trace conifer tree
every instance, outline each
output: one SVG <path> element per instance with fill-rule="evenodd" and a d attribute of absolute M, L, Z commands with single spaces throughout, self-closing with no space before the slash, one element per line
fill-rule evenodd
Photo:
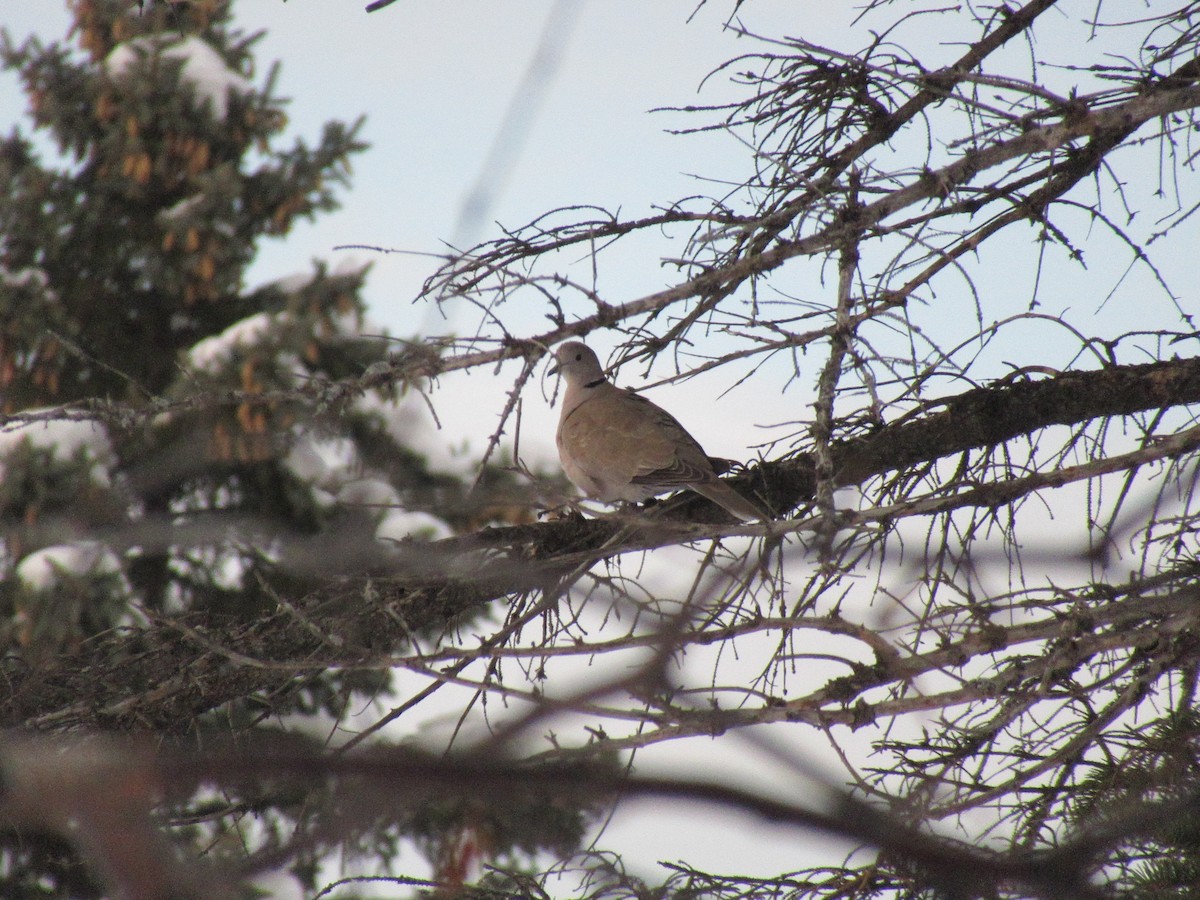
<path fill-rule="evenodd" d="M 387 412 L 398 392 L 385 385 L 365 394 L 337 395 L 327 386 L 386 358 L 386 342 L 362 334 L 364 268 L 336 272 L 317 262 L 308 275 L 250 288 L 245 273 L 263 239 L 285 237 L 294 222 L 335 208 L 335 189 L 347 186 L 351 158 L 365 148 L 357 123 L 329 122 L 317 142 L 284 144 L 285 104 L 275 93 L 276 67 L 262 77 L 252 54 L 255 38 L 234 28 L 228 3 L 138 4 L 122 0 L 80 0 L 72 5 L 78 47 L 3 34 L 2 62 L 23 79 L 34 130 L 57 147 L 13 129 L 0 146 L 0 402 L 8 426 L 0 436 L 0 640 L 8 665 L 35 672 L 43 687 L 84 664 L 80 652 L 104 639 L 108 671 L 162 649 L 137 638 L 144 625 L 164 619 L 190 623 L 174 637 L 183 643 L 212 623 L 251 622 L 286 598 L 303 598 L 333 575 L 360 571 L 387 559 L 387 537 L 414 540 L 445 534 L 461 517 L 462 483 L 431 471 Z M 202 702 L 167 721 L 107 721 L 117 730 L 149 729 L 158 740 L 221 736 L 243 743 L 285 715 L 341 717 L 356 697 L 374 697 L 388 685 L 387 668 L 366 667 L 333 673 L 315 667 L 210 709 Z M 0 896 L 85 896 L 100 891 L 95 874 L 65 852 L 61 840 L 15 830 L 0 837 Z M 432 857 L 442 853 L 438 833 L 460 831 L 444 804 L 434 815 L 411 809 L 402 823 L 387 815 L 356 833 L 375 856 L 388 857 L 402 833 L 419 832 Z M 175 837 L 202 847 L 239 830 L 245 811 L 229 796 L 199 804 L 177 797 Z M 303 796 L 257 798 L 254 849 L 268 848 L 294 833 Z M 319 853 L 315 843 L 296 869 L 312 876 Z"/>
<path fill-rule="evenodd" d="M 361 336 L 363 271 L 332 274 L 319 264 L 310 276 L 247 290 L 244 274 L 262 237 L 285 235 L 294 220 L 330 209 L 353 154 L 364 149 L 355 126 L 329 122 L 317 145 L 274 149 L 285 123 L 283 103 L 273 94 L 274 70 L 260 89 L 252 83 L 251 39 L 230 28 L 224 4 L 156 5 L 141 11 L 125 2 L 80 2 L 73 7 L 82 56 L 61 45 L 4 41 L 4 64 L 21 73 L 37 130 L 54 138 L 63 157 L 43 162 L 31 141 L 16 131 L 4 142 L 1 210 L 3 411 L 11 413 L 49 407 L 95 408 L 106 403 L 146 411 L 123 427 L 91 420 L 73 425 L 79 445 L 68 453 L 57 429 L 9 432 L 8 443 L 22 455 L 7 462 L 3 508 L 9 530 L 6 580 L 17 627 L 8 638 L 36 655 L 58 650 L 126 619 L 132 602 L 149 614 L 173 607 L 250 614 L 269 581 L 270 556 L 240 542 L 234 528 L 201 559 L 171 538 L 190 519 L 236 514 L 289 524 L 301 533 L 321 529 L 336 512 L 335 498 L 302 478 L 301 466 L 345 425 L 314 422 L 312 404 L 271 396 L 341 375 L 380 356 L 380 345 Z M 55 569 L 74 535 L 102 524 L 117 529 L 141 522 L 158 535 L 130 553 L 96 547 L 92 569 L 115 581 L 105 603 L 86 604 L 96 622 L 66 625 L 56 611 L 37 606 L 46 579 L 28 579 L 34 553 Z M 233 393 L 233 401 L 189 406 L 187 399 Z M 88 572 L 59 564 L 67 576 L 88 581 Z M 129 559 L 113 568 L 114 552 Z"/>

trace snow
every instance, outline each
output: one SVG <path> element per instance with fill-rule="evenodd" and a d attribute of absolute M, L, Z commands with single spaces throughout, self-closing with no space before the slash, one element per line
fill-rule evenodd
<path fill-rule="evenodd" d="M 352 441 L 343 437 L 317 437 L 296 427 L 294 438 L 283 463 L 298 479 L 308 485 L 316 502 L 326 509 L 340 506 L 361 507 L 381 518 L 391 508 L 400 503 L 398 492 L 386 482 L 374 477 L 360 476 L 361 464 Z"/>
<path fill-rule="evenodd" d="M 176 203 L 167 209 L 158 213 L 158 218 L 167 221 L 171 221 L 186 218 L 205 201 L 205 194 L 195 194 Z"/>
<path fill-rule="evenodd" d="M 294 441 L 283 461 L 285 466 L 300 480 L 308 484 L 317 485 L 321 484 L 329 471 L 329 466 L 310 436 L 304 435 Z"/>
<path fill-rule="evenodd" d="M 398 506 L 400 502 L 399 494 L 392 485 L 378 478 L 361 478 L 347 482 L 338 493 L 337 500 L 341 505 L 380 508 Z"/>
<path fill-rule="evenodd" d="M 24 268 L 16 270 L 7 270 L 0 266 L 0 283 L 7 287 L 15 288 L 34 287 L 44 290 L 49 286 L 49 278 L 43 270 L 36 268 Z"/>
<path fill-rule="evenodd" d="M 413 538 L 419 540 L 436 540 L 452 536 L 452 530 L 443 522 L 429 513 L 400 510 L 396 510 L 388 513 L 383 517 L 376 529 L 376 540 L 400 541 L 406 538 Z"/>
<path fill-rule="evenodd" d="M 253 315 L 232 325 L 220 334 L 201 340 L 188 351 L 187 358 L 189 365 L 195 370 L 216 374 L 231 357 L 234 350 L 259 344 L 277 324 L 277 319 L 266 312 Z"/>
<path fill-rule="evenodd" d="M 274 288 L 286 294 L 294 294 L 310 285 L 314 279 L 313 273 L 302 271 L 264 283 L 260 289 Z"/>
<path fill-rule="evenodd" d="M 333 274 L 341 276 L 351 275 L 356 276 L 361 274 L 370 266 L 370 262 L 363 259 L 357 254 L 349 254 L 339 260 L 334 267 Z"/>
<path fill-rule="evenodd" d="M 152 42 L 145 38 L 138 38 L 133 40 L 120 43 L 110 52 L 104 63 L 104 67 L 109 76 L 115 79 L 122 77 L 134 66 L 137 60 L 149 54 L 152 48 Z"/>
<path fill-rule="evenodd" d="M 202 106 L 208 104 L 215 119 L 224 120 L 228 112 L 228 99 L 231 91 L 243 95 L 253 92 L 253 87 L 247 79 L 230 69 L 214 48 L 202 39 L 193 35 L 172 43 L 165 43 L 156 38 L 140 37 L 119 44 L 110 53 L 104 63 L 106 71 L 114 79 L 122 78 L 140 60 L 157 52 L 163 57 L 182 60 L 181 79 L 192 86 Z"/>
<path fill-rule="evenodd" d="M 410 390 L 398 403 L 384 407 L 380 410 L 386 419 L 388 430 L 399 442 L 422 456 L 431 472 L 461 477 L 475 474 L 479 462 L 477 448 L 473 449 L 464 443 L 455 447 L 434 420 L 427 403 L 415 390 Z M 367 397 L 362 400 L 368 405 L 371 398 Z"/>
<path fill-rule="evenodd" d="M 309 485 L 314 495 L 322 505 L 358 508 L 377 515 L 376 539 L 384 541 L 399 541 L 409 538 L 420 540 L 433 540 L 451 536 L 452 532 L 443 521 L 427 513 L 400 509 L 401 498 L 395 487 L 379 477 L 361 477 L 355 474 L 359 467 L 353 445 L 344 438 L 324 439 L 300 432 L 296 437 L 284 461 L 285 465 L 301 480 Z"/>
<path fill-rule="evenodd" d="M 308 484 L 331 491 L 337 491 L 357 466 L 357 459 L 352 442 L 344 437 L 321 438 L 296 428 L 294 438 L 283 463 L 300 480 Z"/>
<path fill-rule="evenodd" d="M 3 459 L 7 456 L 23 441 L 27 441 L 33 446 L 51 451 L 55 460 L 68 461 L 81 451 L 93 462 L 93 479 L 99 484 L 106 486 L 110 483 L 108 470 L 113 464 L 116 458 L 104 427 L 95 421 L 78 421 L 59 420 L 31 423 L 0 431 L 0 480 L 4 473 Z"/>
<path fill-rule="evenodd" d="M 65 577 L 77 577 L 118 573 L 120 569 L 117 558 L 110 549 L 92 540 L 46 547 L 26 556 L 16 568 L 17 578 L 32 590 L 45 591 L 52 589 Z"/>

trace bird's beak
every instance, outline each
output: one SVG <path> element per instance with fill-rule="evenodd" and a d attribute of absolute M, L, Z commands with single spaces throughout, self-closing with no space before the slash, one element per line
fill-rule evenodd
<path fill-rule="evenodd" d="M 557 358 L 552 358 L 552 361 L 547 371 L 547 375 L 553 376 L 558 374 L 560 370 L 560 366 Z"/>

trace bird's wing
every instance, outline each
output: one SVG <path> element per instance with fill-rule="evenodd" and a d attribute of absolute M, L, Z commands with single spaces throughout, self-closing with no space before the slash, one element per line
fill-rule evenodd
<path fill-rule="evenodd" d="M 657 486 L 664 490 L 694 482 L 712 480 L 715 476 L 708 459 L 695 441 L 674 418 L 646 398 L 618 388 L 598 391 L 570 412 L 560 423 L 558 441 L 565 468 L 574 468 L 608 487 L 608 493 L 614 494 L 631 485 Z"/>

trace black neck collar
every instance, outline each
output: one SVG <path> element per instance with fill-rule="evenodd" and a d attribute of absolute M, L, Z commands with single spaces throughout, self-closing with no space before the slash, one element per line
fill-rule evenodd
<path fill-rule="evenodd" d="M 603 377 L 595 380 L 584 385 L 585 388 L 594 388 L 606 382 L 607 379 Z"/>

